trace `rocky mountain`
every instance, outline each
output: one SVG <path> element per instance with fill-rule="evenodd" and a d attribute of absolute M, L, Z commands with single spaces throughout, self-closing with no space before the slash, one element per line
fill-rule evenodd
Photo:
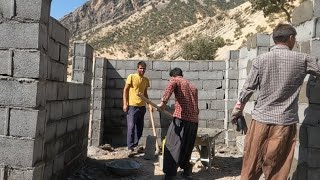
<path fill-rule="evenodd" d="M 102 23 L 115 20 L 119 18 L 122 18 L 131 14 L 135 12 L 142 6 L 151 0 L 92 0 L 87 2 L 79 8 L 73 12 L 63 17 L 60 22 L 68 28 L 72 34 L 76 34 L 84 31 L 94 27 Z"/>
<path fill-rule="evenodd" d="M 71 41 L 78 40 L 83 40 L 88 42 L 93 45 L 97 53 L 96 56 L 101 56 L 112 59 L 160 59 L 167 60 L 181 59 L 181 48 L 188 42 L 190 42 L 199 37 L 213 40 L 218 37 L 222 37 L 225 42 L 225 46 L 218 49 L 216 59 L 222 59 L 226 51 L 230 49 L 236 49 L 242 46 L 245 42 L 246 37 L 257 32 L 271 32 L 272 28 L 279 22 L 286 18 L 281 15 L 273 15 L 268 17 L 264 17 L 262 12 L 252 12 L 250 9 L 250 3 L 245 0 L 91 0 L 86 3 L 73 12 L 67 15 L 60 20 L 72 33 Z"/>

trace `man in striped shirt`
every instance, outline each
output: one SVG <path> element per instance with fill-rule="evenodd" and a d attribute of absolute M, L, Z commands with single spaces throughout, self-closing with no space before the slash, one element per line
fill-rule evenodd
<path fill-rule="evenodd" d="M 279 24 L 273 31 L 273 39 L 276 45 L 267 53 L 259 55 L 253 62 L 252 68 L 247 78 L 239 97 L 238 101 L 233 110 L 232 115 L 232 120 L 241 115 L 245 105 L 255 90 L 259 88 L 259 94 L 252 115 L 252 121 L 246 136 L 245 142 L 243 162 L 241 174 L 241 180 L 258 180 L 263 172 L 266 180 L 287 180 L 293 157 L 296 138 L 296 124 L 298 121 L 298 96 L 305 77 L 308 73 L 314 75 L 320 76 L 320 63 L 318 59 L 307 54 L 293 51 L 291 51 L 294 46 L 295 42 L 296 31 L 294 27 L 288 24 Z"/>
<path fill-rule="evenodd" d="M 175 97 L 175 110 L 173 114 L 174 119 L 170 125 L 166 137 L 166 143 L 164 149 L 163 171 L 165 174 L 165 180 L 171 180 L 175 178 L 177 171 L 178 166 L 184 170 L 182 176 L 186 179 L 190 179 L 192 172 L 192 166 L 190 162 L 191 155 L 194 145 L 197 133 L 198 125 L 198 116 L 199 112 L 198 105 L 198 92 L 196 87 L 192 85 L 189 81 L 183 78 L 183 74 L 181 68 L 175 68 L 170 71 L 171 78 L 166 88 L 161 102 L 158 106 L 163 109 L 172 94 L 174 91 Z"/>

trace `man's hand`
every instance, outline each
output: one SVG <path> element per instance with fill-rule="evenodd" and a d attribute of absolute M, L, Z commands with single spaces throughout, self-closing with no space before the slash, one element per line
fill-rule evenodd
<path fill-rule="evenodd" d="M 126 112 L 128 111 L 128 105 L 123 105 L 123 111 Z"/>
<path fill-rule="evenodd" d="M 165 108 L 165 104 L 162 100 L 161 103 L 156 105 L 162 110 L 166 109 Z"/>
<path fill-rule="evenodd" d="M 151 104 L 148 104 L 148 108 L 150 112 L 153 112 L 153 108 Z"/>
<path fill-rule="evenodd" d="M 233 122 L 235 120 L 239 117 L 243 115 L 243 111 L 245 104 L 242 104 L 242 103 L 238 101 L 234 107 L 231 114 L 231 121 Z"/>
<path fill-rule="evenodd" d="M 235 120 L 239 117 L 243 115 L 243 111 L 237 107 L 235 106 L 232 111 L 231 115 L 231 119 L 233 123 L 234 121 Z"/>

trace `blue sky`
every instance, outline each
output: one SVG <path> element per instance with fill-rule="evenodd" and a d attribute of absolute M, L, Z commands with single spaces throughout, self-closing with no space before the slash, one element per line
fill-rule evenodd
<path fill-rule="evenodd" d="M 51 10 L 50 15 L 56 19 L 59 19 L 65 15 L 73 11 L 77 8 L 79 7 L 87 1 L 89 0 L 52 0 L 51 6 Z"/>

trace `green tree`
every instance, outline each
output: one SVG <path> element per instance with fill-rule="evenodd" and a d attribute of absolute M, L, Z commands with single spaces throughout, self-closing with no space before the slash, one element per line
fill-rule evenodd
<path fill-rule="evenodd" d="M 216 52 L 218 48 L 223 47 L 225 44 L 225 42 L 223 38 L 222 37 L 218 37 L 214 39 L 210 39 L 206 37 L 199 37 L 194 40 L 183 45 L 182 51 L 181 54 L 182 58 L 186 59 L 187 60 L 213 60 L 215 57 Z"/>
<path fill-rule="evenodd" d="M 269 15 L 269 14 L 283 12 L 286 14 L 288 23 L 289 22 L 291 22 L 291 15 L 288 10 L 291 6 L 292 7 L 294 6 L 287 0 L 249 0 L 249 1 L 252 5 L 253 10 L 262 10 L 264 14 L 265 17 Z"/>

